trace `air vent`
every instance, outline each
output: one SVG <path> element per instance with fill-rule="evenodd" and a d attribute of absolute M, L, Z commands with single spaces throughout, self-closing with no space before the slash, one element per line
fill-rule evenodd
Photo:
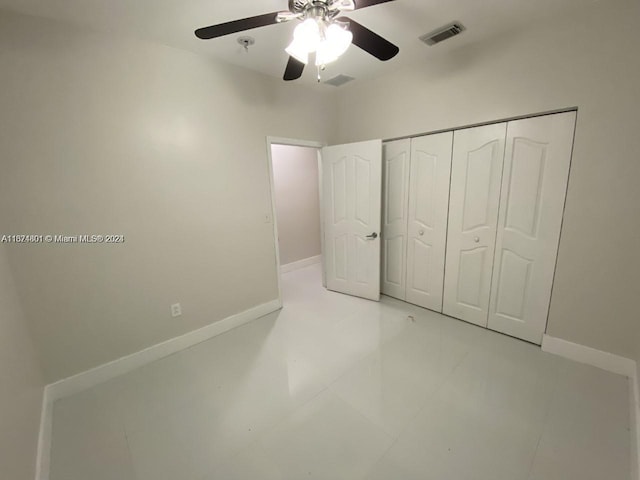
<path fill-rule="evenodd" d="M 453 23 L 448 25 L 431 32 L 420 37 L 420 40 L 427 44 L 427 45 L 432 46 L 443 41 L 460 34 L 466 29 L 462 24 L 458 22 Z"/>
<path fill-rule="evenodd" d="M 354 78 L 346 75 L 339 75 L 325 82 L 325 84 L 331 85 L 337 87 L 341 86 L 353 80 L 354 80 Z"/>

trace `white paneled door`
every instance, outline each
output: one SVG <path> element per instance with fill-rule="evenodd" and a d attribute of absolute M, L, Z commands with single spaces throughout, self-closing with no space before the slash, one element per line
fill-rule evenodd
<path fill-rule="evenodd" d="M 406 249 L 407 245 L 407 229 L 411 143 L 410 139 L 384 143 L 383 148 L 383 204 L 382 215 L 383 219 L 382 232 L 382 265 L 381 288 L 382 293 L 405 301 L 405 288 L 407 261 Z"/>
<path fill-rule="evenodd" d="M 409 206 L 408 210 L 406 296 L 408 302 L 437 311 L 442 311 L 448 211 L 451 167 L 453 131 L 411 139 L 411 160 Z"/>
<path fill-rule="evenodd" d="M 546 327 L 569 172 L 576 116 L 575 112 L 564 113 L 510 122 L 508 126 L 506 150 L 501 200 L 488 327 L 490 328 L 540 345 Z"/>
<path fill-rule="evenodd" d="M 382 142 L 378 140 L 322 148 L 324 221 L 325 233 L 325 264 L 328 289 L 377 301 L 380 296 L 380 258 L 382 159 Z"/>
<path fill-rule="evenodd" d="M 446 262 L 443 313 L 482 326 L 487 326 L 499 204 L 507 123 L 459 130 L 454 133 L 454 150 L 452 164 L 451 187 Z"/>

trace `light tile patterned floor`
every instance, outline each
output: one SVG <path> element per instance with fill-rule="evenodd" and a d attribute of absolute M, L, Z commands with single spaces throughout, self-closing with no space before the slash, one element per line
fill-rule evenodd
<path fill-rule="evenodd" d="M 382 480 L 630 480 L 630 449 L 628 385 L 625 378 L 544 353 L 537 347 L 385 297 L 380 304 L 325 291 L 320 285 L 320 268 L 313 266 L 283 275 L 284 309 L 187 350 L 55 404 L 50 480 Z"/>

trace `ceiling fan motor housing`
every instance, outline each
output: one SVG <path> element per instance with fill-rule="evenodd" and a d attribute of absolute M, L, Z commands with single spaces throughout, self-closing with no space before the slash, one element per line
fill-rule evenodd
<path fill-rule="evenodd" d="M 338 0 L 289 0 L 289 11 L 295 14 L 302 14 L 306 18 L 314 18 L 323 19 L 332 18 L 338 15 L 343 10 L 352 10 L 355 6 L 352 1 Z"/>
<path fill-rule="evenodd" d="M 306 0 L 289 0 L 289 9 L 291 12 L 298 13 L 302 13 L 309 4 L 310 3 Z"/>

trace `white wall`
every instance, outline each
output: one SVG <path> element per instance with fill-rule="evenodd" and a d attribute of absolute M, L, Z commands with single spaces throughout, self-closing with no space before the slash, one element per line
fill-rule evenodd
<path fill-rule="evenodd" d="M 336 106 L 338 110 L 337 140 L 343 142 L 377 138 L 391 138 L 567 107 L 579 106 L 575 149 L 548 329 L 550 335 L 632 358 L 640 358 L 640 325 L 637 302 L 640 285 L 638 243 L 640 236 L 640 114 L 640 56 L 637 49 L 640 44 L 640 3 L 635 0 L 611 0 L 597 3 L 586 2 L 582 13 L 555 19 L 467 48 L 440 55 L 438 48 L 426 49 L 424 60 L 420 65 L 370 81 L 355 82 L 341 90 Z"/>
<path fill-rule="evenodd" d="M 15 480 L 32 480 L 35 476 L 35 467 L 39 426 L 44 384 L 35 350 L 29 334 L 9 267 L 4 246 L 0 244 L 0 470 L 0 478 Z"/>
<path fill-rule="evenodd" d="M 24 16 L 0 13 L 0 159 L 0 222 L 2 233 L 123 234 L 127 239 L 124 245 L 13 245 L 8 252 L 27 318 L 49 382 L 75 374 L 277 298 L 277 283 L 266 142 L 267 135 L 326 141 L 331 109 L 326 99 L 310 90 L 175 49 L 113 36 L 82 31 L 70 26 Z M 169 306 L 177 301 L 182 303 L 183 317 L 172 319 Z"/>
<path fill-rule="evenodd" d="M 319 199 L 318 149 L 313 148 L 285 145 L 272 145 L 272 157 L 280 260 L 280 264 L 284 265 L 320 255 L 321 250 L 320 210 Z"/>

